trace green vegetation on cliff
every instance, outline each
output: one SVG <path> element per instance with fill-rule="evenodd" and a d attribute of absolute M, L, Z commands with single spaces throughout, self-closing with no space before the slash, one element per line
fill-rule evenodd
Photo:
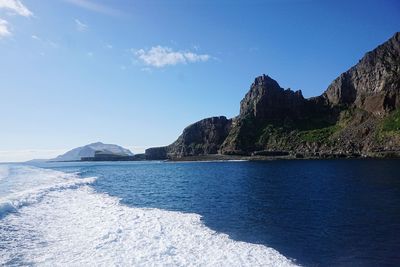
<path fill-rule="evenodd" d="M 400 132 L 400 109 L 399 109 L 395 111 L 391 114 L 391 115 L 384 119 L 382 126 L 382 130 L 386 132 Z"/>
<path fill-rule="evenodd" d="M 340 126 L 336 125 L 318 129 L 303 131 L 299 133 L 299 137 L 301 141 L 310 142 L 317 142 L 324 143 L 328 141 L 329 137 L 331 137 L 336 131 L 340 130 Z"/>

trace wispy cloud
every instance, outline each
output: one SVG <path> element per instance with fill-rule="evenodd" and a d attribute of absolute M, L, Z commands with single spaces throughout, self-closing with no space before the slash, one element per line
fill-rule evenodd
<path fill-rule="evenodd" d="M 11 35 L 11 33 L 8 27 L 8 22 L 6 20 L 0 19 L 0 39 Z"/>
<path fill-rule="evenodd" d="M 97 13 L 101 13 L 107 15 L 115 16 L 122 15 L 122 11 L 121 13 L 120 11 L 105 5 L 97 3 L 93 1 L 85 0 L 64 0 L 64 1 L 74 5 Z"/>
<path fill-rule="evenodd" d="M 146 65 L 154 67 L 159 68 L 165 67 L 171 65 L 184 64 L 198 62 L 204 62 L 210 60 L 211 56 L 207 54 L 197 54 L 193 52 L 187 51 L 175 51 L 168 47 L 159 46 L 155 46 L 147 50 L 143 49 L 138 49 L 140 50 L 133 51 L 138 60 L 139 60 Z"/>
<path fill-rule="evenodd" d="M 31 38 L 38 41 L 41 41 L 41 38 L 36 35 L 32 35 Z"/>
<path fill-rule="evenodd" d="M 50 40 L 46 39 L 34 34 L 35 35 L 31 35 L 31 38 L 36 41 L 42 43 L 44 45 L 49 46 L 53 48 L 58 48 L 59 46 L 59 44 Z"/>
<path fill-rule="evenodd" d="M 25 6 L 18 0 L 0 0 L 0 10 L 3 9 L 7 10 L 13 15 L 15 14 L 26 17 L 30 17 L 34 14 Z M 12 35 L 8 21 L 5 20 L 0 18 L 0 38 L 2 38 L 7 37 Z"/>
<path fill-rule="evenodd" d="M 77 19 L 75 19 L 76 29 L 81 32 L 84 32 L 88 30 L 88 25 L 84 23 Z"/>
<path fill-rule="evenodd" d="M 0 0 L 0 8 L 6 9 L 14 13 L 25 17 L 29 17 L 33 16 L 33 13 L 24 5 L 18 0 Z"/>

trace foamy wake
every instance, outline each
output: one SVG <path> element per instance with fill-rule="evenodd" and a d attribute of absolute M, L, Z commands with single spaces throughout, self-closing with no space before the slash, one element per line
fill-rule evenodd
<path fill-rule="evenodd" d="M 11 265 L 76 266 L 235 266 L 292 266 L 292 262 L 273 249 L 265 246 L 231 240 L 227 235 L 216 233 L 203 225 L 199 215 L 153 209 L 135 208 L 125 206 L 120 204 L 118 199 L 104 194 L 96 193 L 89 185 L 82 185 L 75 188 L 63 188 L 47 191 L 40 201 L 21 207 L 17 213 L 10 213 L 0 221 L 0 265 L 7 264 Z"/>
<path fill-rule="evenodd" d="M 15 212 L 20 208 L 24 206 L 36 203 L 44 196 L 51 191 L 57 191 L 64 189 L 75 187 L 93 182 L 96 178 L 87 178 L 83 179 L 78 177 L 77 174 L 71 173 L 66 173 L 58 171 L 21 165 L 0 165 L 0 219 L 11 212 Z"/>

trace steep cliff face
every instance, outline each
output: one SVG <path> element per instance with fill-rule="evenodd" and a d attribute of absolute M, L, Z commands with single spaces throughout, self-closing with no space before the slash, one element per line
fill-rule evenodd
<path fill-rule="evenodd" d="M 221 145 L 229 133 L 232 121 L 223 116 L 219 117 L 213 117 L 201 120 L 185 128 L 177 140 L 169 146 L 157 148 L 149 148 L 145 153 L 148 159 L 180 158 L 188 156 L 212 154 L 216 154 Z"/>
<path fill-rule="evenodd" d="M 302 157 L 318 157 L 364 155 L 374 156 L 384 154 L 394 154 L 400 157 L 400 33 L 396 33 L 392 38 L 364 56 L 358 63 L 335 79 L 321 96 L 305 99 L 300 92 L 281 88 L 277 82 L 265 74 L 256 78 L 240 105 L 240 114 L 231 120 L 221 117 L 207 119 L 187 127 L 176 142 L 167 147 L 153 150 L 157 153 L 165 151 L 167 157 L 178 157 L 218 153 L 240 155 L 286 154 Z"/>
<path fill-rule="evenodd" d="M 359 62 L 359 63 L 335 79 L 323 95 L 331 105 L 354 106 L 358 108 L 372 113 L 377 116 L 383 116 L 400 107 L 400 41 L 400 33 L 396 33 L 392 38 L 372 51 L 367 53 Z"/>
<path fill-rule="evenodd" d="M 240 117 L 252 117 L 258 121 L 281 121 L 281 120 L 289 117 L 297 120 L 304 112 L 305 105 L 305 101 L 300 90 L 295 92 L 289 89 L 285 90 L 279 86 L 277 82 L 268 76 L 263 75 L 256 78 L 249 91 L 241 102 L 240 105 Z"/>
<path fill-rule="evenodd" d="M 167 146 L 163 146 L 165 147 L 156 147 L 150 148 L 145 150 L 145 156 L 146 160 L 163 160 L 167 159 Z"/>
<path fill-rule="evenodd" d="M 223 116 L 219 117 L 214 117 L 205 119 L 197 122 L 185 128 L 181 135 L 174 143 L 169 146 L 168 151 L 169 154 L 175 157 L 209 154 L 216 154 L 219 148 L 229 133 L 232 121 Z"/>

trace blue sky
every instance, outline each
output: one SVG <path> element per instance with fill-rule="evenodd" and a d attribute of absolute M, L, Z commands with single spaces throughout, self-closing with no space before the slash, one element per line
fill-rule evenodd
<path fill-rule="evenodd" d="M 152 0 L 144 1 L 122 0 L 0 0 L 0 109 L 2 128 L 0 132 L 0 161 L 14 161 L 53 156 L 74 147 L 97 141 L 120 144 L 138 153 L 149 146 L 167 145 L 175 140 L 185 126 L 206 117 L 221 115 L 232 117 L 238 114 L 240 101 L 256 76 L 265 73 L 277 80 L 283 88 L 301 89 L 306 97 L 320 95 L 335 77 L 356 63 L 364 54 L 389 38 L 400 29 L 400 2 L 395 0 L 368 1 L 316 1 L 298 0 L 234 1 Z"/>

